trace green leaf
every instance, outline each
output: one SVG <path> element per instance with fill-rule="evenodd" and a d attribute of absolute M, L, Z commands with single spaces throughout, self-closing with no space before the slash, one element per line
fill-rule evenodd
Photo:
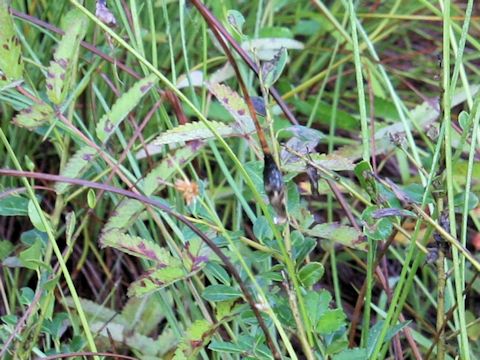
<path fill-rule="evenodd" d="M 464 209 L 465 201 L 465 192 L 464 192 L 457 194 L 454 196 L 454 200 L 455 212 L 458 213 L 462 213 Z M 479 200 L 476 194 L 472 192 L 469 193 L 468 206 L 468 211 L 470 211 L 474 209 L 478 206 L 479 202 Z"/>
<path fill-rule="evenodd" d="M 366 349 L 360 348 L 356 348 L 352 349 L 349 349 L 345 350 L 340 353 L 333 356 L 333 360 L 368 360 L 368 357 Z"/>
<path fill-rule="evenodd" d="M 227 21 L 238 34 L 241 35 L 243 34 L 243 26 L 245 22 L 245 18 L 243 16 L 239 11 L 231 9 L 227 11 Z"/>
<path fill-rule="evenodd" d="M 315 164 L 323 168 L 333 171 L 349 171 L 353 170 L 355 166 L 350 158 L 345 157 L 338 154 L 332 154 L 313 154 L 309 155 L 309 160 Z M 287 172 L 304 172 L 308 169 L 305 160 L 294 157 L 291 162 L 286 163 L 281 167 Z"/>
<path fill-rule="evenodd" d="M 128 254 L 146 259 L 154 262 L 159 266 L 180 265 L 180 261 L 171 256 L 168 250 L 151 241 L 146 240 L 137 236 L 134 236 L 116 231 L 111 231 L 100 240 L 102 247 L 109 246 Z"/>
<path fill-rule="evenodd" d="M 68 212 L 65 216 L 65 236 L 67 245 L 70 246 L 71 244 L 72 237 L 75 230 L 76 222 L 76 216 L 74 211 L 70 211 L 72 212 Z"/>
<path fill-rule="evenodd" d="M 302 233 L 298 230 L 294 230 L 291 234 L 292 244 L 292 255 L 297 263 L 301 263 L 310 252 L 316 247 L 317 243 L 313 238 L 309 237 L 304 237 Z"/>
<path fill-rule="evenodd" d="M 328 239 L 332 241 L 332 242 L 359 249 L 365 249 L 365 243 L 363 240 L 363 234 L 356 229 L 350 226 L 346 225 L 341 225 L 335 222 L 332 223 L 328 223 L 318 224 L 312 228 L 304 231 L 307 235 L 317 237 Z"/>
<path fill-rule="evenodd" d="M 328 310 L 323 314 L 320 317 L 318 321 L 316 326 L 316 330 L 321 334 L 328 334 L 336 331 L 345 325 L 346 314 L 340 309 L 335 309 L 333 310 Z"/>
<path fill-rule="evenodd" d="M 285 47 L 281 47 L 279 51 L 275 55 L 272 60 L 263 63 L 261 69 L 261 76 L 264 87 L 268 88 L 272 87 L 274 83 L 278 80 L 281 75 L 286 64 L 288 59 L 288 55 L 287 51 Z"/>
<path fill-rule="evenodd" d="M 152 295 L 141 298 L 133 297 L 128 300 L 121 312 L 122 323 L 125 323 L 127 331 L 130 331 L 147 335 L 153 332 L 165 317 L 163 305 L 159 303 L 157 297 Z"/>
<path fill-rule="evenodd" d="M 309 315 L 312 325 L 316 326 L 321 316 L 329 309 L 329 305 L 332 299 L 331 294 L 326 290 L 323 289 L 319 291 L 307 290 L 305 298 L 305 305 L 308 310 L 309 308 Z"/>
<path fill-rule="evenodd" d="M 359 181 L 362 188 L 366 190 L 372 200 L 376 201 L 378 197 L 378 192 L 377 185 L 371 174 L 373 173 L 370 163 L 366 161 L 362 161 L 356 165 L 354 171 Z"/>
<path fill-rule="evenodd" d="M 468 112 L 462 110 L 458 116 L 458 121 L 460 125 L 460 126 L 464 131 L 470 127 L 471 121 L 472 120 L 471 117 Z"/>
<path fill-rule="evenodd" d="M 300 281 L 304 287 L 308 287 L 312 286 L 320 280 L 324 273 L 324 267 L 322 263 L 318 262 L 310 262 L 301 268 L 298 273 L 298 277 Z"/>
<path fill-rule="evenodd" d="M 208 275 L 212 276 L 225 285 L 230 285 L 231 281 L 230 277 L 227 272 L 221 265 L 216 262 L 213 261 L 209 261 L 206 265 L 203 271 Z"/>
<path fill-rule="evenodd" d="M 261 242 L 263 242 L 267 240 L 271 240 L 273 237 L 273 231 L 270 226 L 270 225 L 264 216 L 259 216 L 256 220 L 253 227 L 253 231 L 256 238 Z"/>
<path fill-rule="evenodd" d="M 19 258 L 22 265 L 23 266 L 29 269 L 36 270 L 39 266 L 41 262 L 42 258 L 42 243 L 40 240 L 36 240 L 34 244 L 19 254 Z"/>
<path fill-rule="evenodd" d="M 87 203 L 90 209 L 94 209 L 96 205 L 96 197 L 95 192 L 93 189 L 89 189 L 87 193 Z"/>
<path fill-rule="evenodd" d="M 7 258 L 14 249 L 14 246 L 10 241 L 6 240 L 0 240 L 0 262 Z"/>
<path fill-rule="evenodd" d="M 387 217 L 385 218 L 375 219 L 372 215 L 380 209 L 376 206 L 369 206 L 364 210 L 362 214 L 362 218 L 364 221 L 364 231 L 366 235 L 374 240 L 386 240 L 391 233 L 393 228 L 392 219 Z"/>
<path fill-rule="evenodd" d="M 296 99 L 291 100 L 292 104 L 300 113 L 304 115 L 309 116 L 314 112 L 315 119 L 320 123 L 328 125 L 332 117 L 332 113 L 335 113 L 336 117 L 336 121 L 337 127 L 347 130 L 359 130 L 359 124 L 358 120 L 351 115 L 349 113 L 339 109 L 334 111 L 331 105 L 325 102 L 321 102 L 315 107 L 317 97 L 311 96 L 307 101 Z"/>
<path fill-rule="evenodd" d="M 155 85 L 158 79 L 153 73 L 145 78 L 137 82 L 125 93 L 118 99 L 112 107 L 109 112 L 102 116 L 97 125 L 96 130 L 97 137 L 104 143 L 106 142 L 120 124 L 134 108 L 134 107 L 138 105 L 143 96 Z"/>
<path fill-rule="evenodd" d="M 408 196 L 409 200 L 421 205 L 423 197 L 426 191 L 426 190 L 421 184 L 413 183 L 408 185 L 401 187 L 401 190 Z M 430 193 L 429 195 L 428 193 L 427 200 L 426 204 L 433 203 L 434 200 Z"/>
<path fill-rule="evenodd" d="M 65 325 L 70 323 L 68 313 L 63 312 L 55 314 L 52 320 L 48 319 L 45 319 L 42 326 L 42 331 L 52 336 L 53 338 L 58 340 L 62 334 L 64 330 Z"/>
<path fill-rule="evenodd" d="M 72 156 L 70 158 L 65 166 L 59 175 L 70 178 L 78 178 L 82 176 L 85 172 L 92 164 L 97 154 L 97 151 L 91 147 L 87 146 L 83 146 Z M 65 193 L 67 189 L 71 186 L 70 184 L 57 182 L 55 185 L 55 189 L 57 193 L 61 194 Z"/>
<path fill-rule="evenodd" d="M 232 300 L 236 299 L 242 296 L 242 292 L 232 287 L 224 285 L 211 285 L 206 288 L 202 294 L 202 297 L 207 300 L 213 302 Z"/>
<path fill-rule="evenodd" d="M 54 117 L 54 112 L 50 105 L 43 102 L 37 103 L 27 108 L 22 110 L 13 118 L 12 123 L 16 125 L 27 129 L 32 130 L 48 123 L 52 122 Z"/>
<path fill-rule="evenodd" d="M 208 140 L 215 139 L 215 136 L 205 123 L 201 122 L 194 122 L 179 126 L 164 132 L 151 142 L 155 146 L 159 146 L 169 144 L 194 140 Z M 248 126 L 241 126 L 237 123 L 233 123 L 227 124 L 214 121 L 207 121 L 209 125 L 215 129 L 221 137 L 243 136 L 252 133 L 255 129 L 252 122 L 248 123 Z"/>
<path fill-rule="evenodd" d="M 24 216 L 28 215 L 28 206 L 29 200 L 24 197 L 16 195 L 11 195 L 9 196 L 0 198 L 0 216 Z"/>
<path fill-rule="evenodd" d="M 136 220 L 141 213 L 145 210 L 145 207 L 140 201 L 132 199 L 124 199 L 119 203 L 114 212 L 105 225 L 102 230 L 100 241 L 102 242 L 104 237 L 108 235 L 109 232 L 114 231 L 119 232 L 123 232 L 130 228 Z"/>
<path fill-rule="evenodd" d="M 232 314 L 234 307 L 234 300 L 229 300 L 231 301 L 225 301 L 217 302 L 216 305 L 215 313 L 218 320 L 221 320 L 226 317 Z"/>
<path fill-rule="evenodd" d="M 36 229 L 42 232 L 46 232 L 46 228 L 44 223 L 42 222 L 41 217 L 37 210 L 37 209 L 34 204 L 33 201 L 30 200 L 28 204 L 28 215 L 30 220 Z M 44 217 L 47 218 L 47 214 L 44 214 Z"/>
<path fill-rule="evenodd" d="M 278 38 L 293 39 L 293 34 L 290 28 L 284 27 L 262 27 L 259 32 L 259 38 Z"/>
<path fill-rule="evenodd" d="M 172 360 L 195 359 L 197 355 L 209 342 L 215 328 L 216 327 L 205 320 L 197 320 L 191 325 L 187 331 L 186 335 L 178 347 Z"/>
<path fill-rule="evenodd" d="M 20 43 L 15 30 L 14 25 L 9 6 L 10 0 L 0 0 L 0 22 L 1 26 L 0 37 L 0 88 L 11 83 L 13 81 L 21 79 L 23 73 L 24 65 L 22 60 Z"/>
<path fill-rule="evenodd" d="M 197 156 L 199 151 L 204 145 L 200 143 L 191 143 L 177 150 L 173 154 L 169 154 L 162 159 L 155 168 L 148 173 L 140 184 L 142 186 L 144 193 L 148 196 L 156 192 L 161 188 L 165 187 L 165 183 L 169 181 L 172 176 L 178 172 L 178 170 L 189 164 L 191 160 Z M 172 166 L 173 164 L 177 164 L 177 166 Z"/>
<path fill-rule="evenodd" d="M 34 291 L 30 288 L 28 287 L 24 287 L 22 288 L 21 289 L 21 293 L 19 298 L 19 302 L 23 305 L 27 305 L 27 306 L 31 304 L 35 295 Z"/>
<path fill-rule="evenodd" d="M 301 20 L 297 22 L 293 29 L 293 33 L 296 35 L 311 36 L 317 34 L 319 34 L 321 28 L 321 24 L 317 21 L 312 19 L 313 20 Z"/>
<path fill-rule="evenodd" d="M 235 344 L 231 342 L 227 342 L 215 340 L 212 340 L 208 348 L 213 351 L 218 352 L 234 353 L 239 354 L 240 354 L 248 351 L 252 349 L 243 344 Z"/>
<path fill-rule="evenodd" d="M 46 92 L 48 97 L 54 104 L 59 105 L 63 103 L 70 89 L 73 76 L 73 72 L 79 52 L 80 43 L 86 33 L 88 26 L 88 19 L 78 10 L 75 9 L 70 11 L 62 16 L 63 23 L 62 27 L 65 33 L 59 43 L 49 67 L 47 71 L 46 88 Z"/>

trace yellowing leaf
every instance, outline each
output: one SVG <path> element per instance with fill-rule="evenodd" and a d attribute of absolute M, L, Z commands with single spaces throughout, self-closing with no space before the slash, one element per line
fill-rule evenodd
<path fill-rule="evenodd" d="M 12 121 L 15 125 L 26 128 L 32 130 L 45 124 L 51 122 L 54 116 L 54 112 L 52 108 L 47 104 L 42 102 L 42 103 L 33 105 L 27 108 L 20 111 L 15 117 Z"/>
<path fill-rule="evenodd" d="M 253 121 L 250 116 L 248 107 L 242 97 L 236 92 L 229 87 L 222 84 L 217 83 L 209 85 L 209 90 L 218 100 L 242 127 L 248 129 L 253 129 L 254 127 Z"/>

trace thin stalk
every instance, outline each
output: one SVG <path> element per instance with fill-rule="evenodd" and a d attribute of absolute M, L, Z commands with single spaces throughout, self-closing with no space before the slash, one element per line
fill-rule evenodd
<path fill-rule="evenodd" d="M 56 256 L 66 282 L 70 292 L 82 326 L 84 330 L 86 339 L 88 346 L 92 352 L 98 352 L 84 312 L 74 284 L 62 255 L 62 253 L 57 243 L 52 229 L 44 214 L 36 197 L 35 193 L 27 179 L 28 178 L 22 176 L 21 179 L 34 206 L 38 214 L 47 234 L 50 243 Z M 22 168 L 2 129 L 0 127 L 0 138 L 6 148 L 12 162 L 19 171 L 22 171 Z M 98 359 L 98 356 L 93 358 Z"/>
<path fill-rule="evenodd" d="M 362 141 L 362 157 L 364 161 L 370 162 L 370 139 L 368 121 L 366 107 L 364 85 L 363 81 L 362 66 L 360 55 L 360 51 L 357 32 L 357 22 L 353 0 L 348 0 L 348 10 L 350 19 L 352 38 L 353 51 L 355 67 L 356 81 L 360 114 L 361 131 Z"/>
<path fill-rule="evenodd" d="M 445 317 L 445 287 L 446 283 L 445 264 L 445 253 L 444 240 L 438 247 L 438 258 L 436 262 L 437 268 L 437 309 L 436 328 L 438 337 L 439 337 L 437 345 L 437 360 L 444 360 L 445 356 L 445 350 L 446 346 L 445 341 L 445 331 L 444 327 Z"/>

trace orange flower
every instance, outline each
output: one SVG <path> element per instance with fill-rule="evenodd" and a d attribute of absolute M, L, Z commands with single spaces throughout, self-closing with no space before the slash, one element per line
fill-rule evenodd
<path fill-rule="evenodd" d="M 187 204 L 188 205 L 192 204 L 195 199 L 199 194 L 199 191 L 198 184 L 194 182 L 192 182 L 188 180 L 176 180 L 175 184 L 175 188 L 182 193 L 183 196 Z"/>

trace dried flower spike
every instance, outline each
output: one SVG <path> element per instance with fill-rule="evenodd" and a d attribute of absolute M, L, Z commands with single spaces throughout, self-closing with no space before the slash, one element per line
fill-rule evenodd
<path fill-rule="evenodd" d="M 264 182 L 265 190 L 269 199 L 270 203 L 273 207 L 277 213 L 277 223 L 283 223 L 287 220 L 284 201 L 284 183 L 282 174 L 278 167 L 273 158 L 270 154 L 265 154 L 264 159 Z"/>

